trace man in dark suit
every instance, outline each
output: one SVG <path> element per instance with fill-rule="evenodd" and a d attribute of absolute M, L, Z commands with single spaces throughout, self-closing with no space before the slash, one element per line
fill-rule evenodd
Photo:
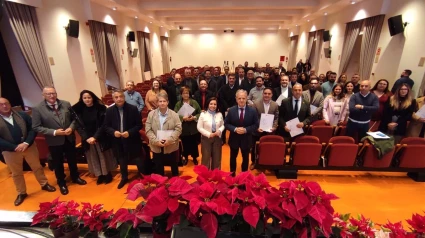
<path fill-rule="evenodd" d="M 299 74 L 301 74 L 303 72 L 304 66 L 304 62 L 303 64 L 302 59 L 300 59 L 296 66 L 297 72 Z"/>
<path fill-rule="evenodd" d="M 215 67 L 213 70 L 213 74 L 212 79 L 216 82 L 217 86 L 215 87 L 217 87 L 216 91 L 218 92 L 223 85 L 225 85 L 225 79 L 220 75 L 220 71 L 218 67 Z"/>
<path fill-rule="evenodd" d="M 64 154 L 66 156 L 71 177 L 73 183 L 81 185 L 87 184 L 87 182 L 80 178 L 77 166 L 76 156 L 75 139 L 74 131 L 76 127 L 75 122 L 71 117 L 69 109 L 72 105 L 67 101 L 57 99 L 57 94 L 54 87 L 44 87 L 43 92 L 44 100 L 32 109 L 32 126 L 35 132 L 43 134 L 49 147 L 49 150 L 53 160 L 55 173 L 60 191 L 64 196 L 69 193 L 66 183 L 63 162 L 64 164 Z"/>
<path fill-rule="evenodd" d="M 170 76 L 167 80 L 167 86 L 169 86 L 173 84 L 174 82 L 174 77 L 176 73 L 176 69 L 174 68 L 173 68 L 170 73 Z"/>
<path fill-rule="evenodd" d="M 205 80 L 207 81 L 208 85 L 208 89 L 212 92 L 215 96 L 217 92 L 217 83 L 211 76 L 211 71 L 209 70 L 207 70 L 203 73 L 205 73 Z"/>
<path fill-rule="evenodd" d="M 199 90 L 195 92 L 194 97 L 193 97 L 197 102 L 201 108 L 201 110 L 205 111 L 208 110 L 208 106 L 207 103 L 210 98 L 215 96 L 214 93 L 209 90 L 208 89 L 208 85 L 206 80 L 202 79 L 201 79 L 199 83 Z"/>
<path fill-rule="evenodd" d="M 182 80 L 181 85 L 183 86 L 187 86 L 190 90 L 190 94 L 191 96 L 194 95 L 195 92 L 198 91 L 198 84 L 194 78 L 192 76 L 191 70 L 192 69 L 188 68 L 186 69 L 184 74 L 185 78 Z"/>
<path fill-rule="evenodd" d="M 13 181 L 18 195 L 14 203 L 15 206 L 19 206 L 28 195 L 27 194 L 26 185 L 23 172 L 23 164 L 24 158 L 32 170 L 38 183 L 40 184 L 42 190 L 52 192 L 57 191 L 53 186 L 49 185 L 43 169 L 40 164 L 39 155 L 36 144 L 34 144 L 36 133 L 32 128 L 32 124 L 31 117 L 24 112 L 19 112 L 12 109 L 9 101 L 5 98 L 0 97 L 0 149 L 4 158 L 4 160 L 12 174 Z"/>
<path fill-rule="evenodd" d="M 286 75 L 282 76 L 281 75 L 280 86 L 275 88 L 274 89 L 273 96 L 272 100 L 275 101 L 282 95 L 283 95 L 283 99 L 292 97 L 292 91 L 290 87 L 289 86 L 289 77 Z"/>
<path fill-rule="evenodd" d="M 120 166 L 121 180 L 117 188 L 120 189 L 128 182 L 128 162 L 134 159 L 140 173 L 142 173 L 141 155 L 142 149 L 142 143 L 139 131 L 142 127 L 141 114 L 138 112 L 136 107 L 125 102 L 123 91 L 115 91 L 112 96 L 115 104 L 106 110 L 104 125 L 106 133 L 113 138 L 113 148 L 114 156 L 118 159 Z"/>
<path fill-rule="evenodd" d="M 242 85 L 240 85 L 240 88 L 243 89 L 249 93 L 253 87 L 254 88 L 256 85 L 256 81 L 255 79 L 253 70 L 249 70 L 247 74 L 247 78 L 246 79 L 242 81 Z"/>
<path fill-rule="evenodd" d="M 229 74 L 228 79 L 228 84 L 225 85 L 219 90 L 218 95 L 218 103 L 219 109 L 223 116 L 223 118 L 225 118 L 230 108 L 236 105 L 236 99 L 235 95 L 238 88 L 235 84 L 235 74 Z M 226 128 L 222 133 L 222 138 L 223 144 L 226 143 Z"/>
<path fill-rule="evenodd" d="M 264 88 L 261 99 L 254 101 L 253 108 L 255 108 L 257 113 L 258 120 L 261 121 L 261 114 L 269 114 L 274 115 L 273 125 L 271 131 L 264 131 L 259 128 L 253 133 L 253 140 L 251 152 L 251 161 L 250 170 L 253 170 L 255 166 L 255 149 L 256 143 L 262 136 L 267 135 L 273 134 L 277 129 L 278 125 L 279 113 L 279 107 L 277 103 L 271 100 L 273 93 L 273 89 L 268 87 Z"/>
<path fill-rule="evenodd" d="M 319 84 L 317 79 L 314 79 L 310 81 L 309 86 L 310 86 L 309 90 L 303 91 L 302 95 L 303 99 L 307 101 L 311 105 L 312 105 L 317 108 L 313 111 L 311 111 L 310 119 L 310 123 L 311 123 L 318 120 L 322 117 L 322 113 L 324 101 L 324 97 L 322 93 L 317 90 L 317 88 Z"/>
<path fill-rule="evenodd" d="M 254 108 L 247 106 L 247 92 L 244 90 L 238 90 L 236 93 L 236 97 L 237 105 L 231 108 L 230 109 L 225 120 L 225 127 L 230 133 L 229 139 L 228 143 L 230 148 L 230 170 L 235 176 L 236 168 L 236 160 L 240 147 L 241 151 L 243 160 L 242 165 L 242 171 L 247 171 L 249 162 L 249 152 L 252 145 L 252 133 L 257 130 L 259 123 L 256 111 Z"/>
<path fill-rule="evenodd" d="M 310 108 L 309 103 L 302 99 L 302 85 L 297 83 L 292 88 L 292 97 L 283 100 L 279 109 L 279 121 L 280 133 L 286 140 L 290 140 L 291 136 L 290 135 L 290 129 L 286 126 L 286 122 L 298 117 L 300 122 L 297 126 L 298 128 L 302 128 L 310 123 Z"/>
<path fill-rule="evenodd" d="M 239 68 L 237 72 L 239 74 L 236 76 L 235 85 L 239 88 L 241 88 L 242 84 L 245 79 L 245 72 L 243 68 Z"/>
<path fill-rule="evenodd" d="M 286 70 L 283 66 L 283 62 L 279 62 L 279 67 L 278 65 L 279 70 L 279 74 L 283 73 L 282 72 L 286 74 Z"/>
<path fill-rule="evenodd" d="M 180 89 L 182 87 L 181 80 L 182 82 L 182 78 L 180 74 L 178 73 L 176 73 L 174 77 L 174 83 L 170 85 L 168 85 L 167 90 L 169 101 L 168 107 L 172 110 L 174 110 L 175 104 L 176 106 L 177 101 L 181 100 Z"/>

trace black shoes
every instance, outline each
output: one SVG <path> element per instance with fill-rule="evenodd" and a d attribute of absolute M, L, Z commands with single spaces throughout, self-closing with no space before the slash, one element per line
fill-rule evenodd
<path fill-rule="evenodd" d="M 198 161 L 197 158 L 193 158 L 193 161 L 194 165 L 198 165 Z"/>
<path fill-rule="evenodd" d="M 99 185 L 103 183 L 104 183 L 105 179 L 105 176 L 103 175 L 102 175 L 98 176 L 98 178 L 96 184 Z"/>
<path fill-rule="evenodd" d="M 23 202 L 28 195 L 26 194 L 19 194 L 14 202 L 14 205 L 17 206 L 18 206 L 23 203 Z"/>
<path fill-rule="evenodd" d="M 80 185 L 86 185 L 87 183 L 87 182 L 79 177 L 78 178 L 72 181 L 72 182 L 77 184 Z"/>
<path fill-rule="evenodd" d="M 59 186 L 60 191 L 62 195 L 66 195 L 70 192 L 69 191 L 66 185 L 62 185 L 64 186 Z"/>
<path fill-rule="evenodd" d="M 122 179 L 118 185 L 118 187 L 116 188 L 120 189 L 124 187 L 124 186 L 128 181 L 128 179 Z"/>
<path fill-rule="evenodd" d="M 104 178 L 103 182 L 106 184 L 110 183 L 111 182 L 113 178 L 111 173 L 108 173 L 108 174 L 104 176 Z"/>
<path fill-rule="evenodd" d="M 185 158 L 185 156 L 182 160 L 183 167 L 184 165 L 185 167 L 188 163 L 188 158 Z"/>
<path fill-rule="evenodd" d="M 56 190 L 56 188 L 52 186 L 47 183 L 47 184 L 44 185 L 41 189 L 45 191 L 51 192 L 55 192 Z"/>

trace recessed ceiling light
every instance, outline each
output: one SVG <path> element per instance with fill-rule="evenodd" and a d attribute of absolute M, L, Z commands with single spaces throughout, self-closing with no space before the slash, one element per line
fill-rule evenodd
<path fill-rule="evenodd" d="M 164 26 L 159 26 L 162 27 Z"/>
<path fill-rule="evenodd" d="M 351 4 L 355 4 L 356 2 L 355 1 L 351 1 Z"/>
<path fill-rule="evenodd" d="M 138 17 L 139 16 L 135 16 L 136 20 Z"/>
<path fill-rule="evenodd" d="M 112 10 L 114 10 L 114 11 L 118 9 L 115 7 L 113 7 Z"/>
<path fill-rule="evenodd" d="M 328 15 L 327 11 L 326 13 L 325 11 L 324 15 Z"/>
<path fill-rule="evenodd" d="M 307 22 L 310 22 L 310 20 L 307 20 Z"/>
<path fill-rule="evenodd" d="M 296 26 L 298 26 L 297 24 Z"/>
<path fill-rule="evenodd" d="M 148 22 L 151 23 L 153 22 Z"/>

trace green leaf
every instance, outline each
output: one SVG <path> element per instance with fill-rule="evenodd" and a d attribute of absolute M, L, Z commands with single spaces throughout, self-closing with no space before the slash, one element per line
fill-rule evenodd
<path fill-rule="evenodd" d="M 180 221 L 179 225 L 181 228 L 188 227 L 190 224 L 189 220 L 187 218 L 184 214 L 181 214 L 180 217 Z"/>
<path fill-rule="evenodd" d="M 90 231 L 89 227 L 85 226 L 81 229 L 80 230 L 79 236 L 84 237 L 90 232 Z"/>
<path fill-rule="evenodd" d="M 123 223 L 120 229 L 120 238 L 127 238 L 128 236 L 128 234 L 131 228 L 131 225 L 127 223 Z"/>
<path fill-rule="evenodd" d="M 264 223 L 262 219 L 260 219 L 257 224 L 256 228 L 254 229 L 254 233 L 255 235 L 259 235 L 264 234 Z"/>
<path fill-rule="evenodd" d="M 346 222 L 347 221 L 349 220 L 351 214 L 349 213 L 345 214 L 342 215 L 342 220 Z"/>

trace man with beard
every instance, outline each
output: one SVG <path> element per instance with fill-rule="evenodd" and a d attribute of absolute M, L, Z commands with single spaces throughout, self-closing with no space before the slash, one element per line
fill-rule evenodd
<path fill-rule="evenodd" d="M 290 81 L 289 86 L 291 88 L 296 84 L 298 80 L 298 77 L 297 73 L 292 73 L 290 77 Z"/>
<path fill-rule="evenodd" d="M 235 85 L 240 88 L 242 87 L 242 83 L 245 79 L 245 70 L 244 72 L 243 68 L 238 68 L 237 74 L 238 72 L 238 74 L 236 78 Z"/>
<path fill-rule="evenodd" d="M 264 73 L 264 86 L 267 87 L 272 87 L 272 82 L 269 76 L 269 73 Z"/>
<path fill-rule="evenodd" d="M 270 76 L 270 80 L 272 83 L 272 88 L 275 88 L 279 86 L 280 84 L 280 77 L 279 68 L 277 67 L 276 66 L 273 70 L 272 74 Z"/>
<path fill-rule="evenodd" d="M 304 99 L 316 108 L 315 110 L 311 110 L 310 121 L 311 123 L 319 119 L 323 109 L 324 98 L 323 94 L 316 90 L 319 85 L 317 79 L 314 79 L 310 81 L 310 86 L 309 90 L 303 91 L 302 95 Z"/>
<path fill-rule="evenodd" d="M 335 72 L 331 72 L 329 75 L 328 79 L 329 80 L 321 85 L 322 87 L 323 96 L 325 97 L 331 93 L 336 80 L 337 74 Z"/>
<path fill-rule="evenodd" d="M 391 91 L 394 95 L 397 89 L 397 88 L 404 84 L 405 84 L 409 85 L 412 90 L 414 83 L 414 82 L 410 77 L 410 76 L 412 73 L 412 71 L 408 69 L 405 69 L 402 73 L 400 77 L 394 84 L 391 90 Z"/>
<path fill-rule="evenodd" d="M 359 85 L 360 78 L 359 73 L 358 75 L 357 73 L 353 75 L 351 79 L 351 81 L 353 84 L 353 92 L 356 93 L 360 92 L 360 83 Z"/>
<path fill-rule="evenodd" d="M 281 77 L 281 85 L 278 87 L 274 88 L 274 91 L 272 99 L 274 101 L 276 101 L 282 94 L 283 96 L 282 100 L 283 99 L 287 98 L 292 97 L 292 91 L 289 86 L 289 77 L 286 75 L 282 76 Z M 280 103 L 279 101 L 278 104 Z"/>
<path fill-rule="evenodd" d="M 263 89 L 265 88 L 263 84 L 263 78 L 260 76 L 259 76 L 255 79 L 256 81 L 256 86 L 250 90 L 248 97 L 248 101 L 249 100 L 253 102 L 260 98 L 262 98 L 261 97 L 263 93 Z"/>

